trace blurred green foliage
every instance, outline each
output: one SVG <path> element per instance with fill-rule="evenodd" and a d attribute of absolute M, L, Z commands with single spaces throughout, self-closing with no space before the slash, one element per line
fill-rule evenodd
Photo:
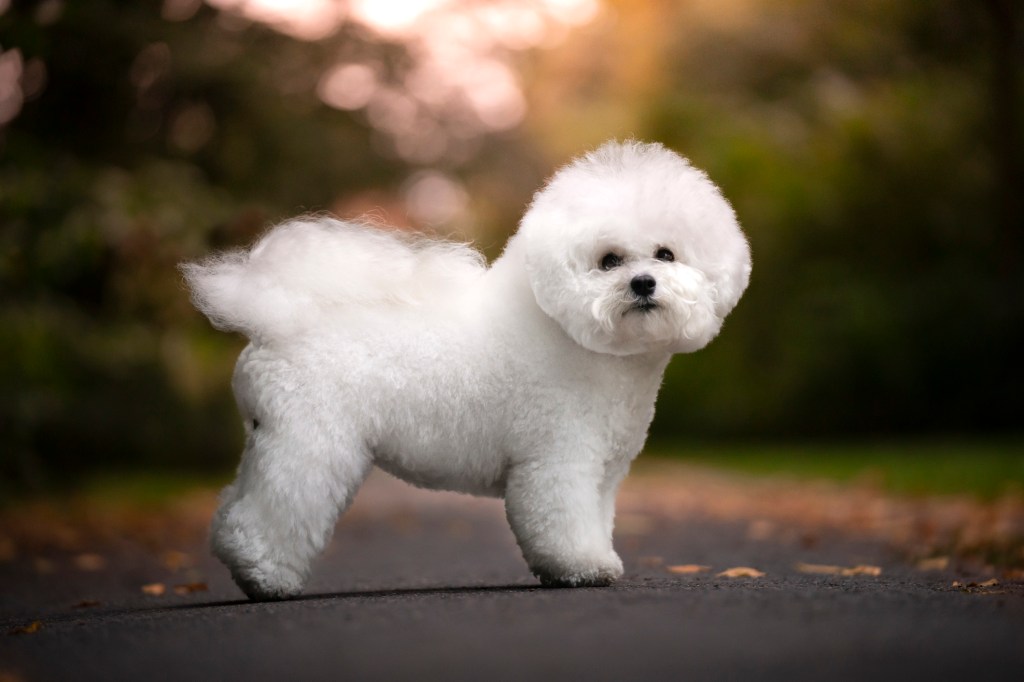
<path fill-rule="evenodd" d="M 554 47 L 514 53 L 529 111 L 518 128 L 481 137 L 463 154 L 426 165 L 389 152 L 363 114 L 330 109 L 317 98 L 317 79 L 335 61 L 374 60 L 389 74 L 407 69 L 415 45 L 346 23 L 325 39 L 303 42 L 262 25 L 224 16 L 204 4 L 180 22 L 161 17 L 168 3 L 92 0 L 86 3 L 13 1 L 0 15 L 0 50 L 18 50 L 26 101 L 0 132 L 0 490 L 36 487 L 109 466 L 224 469 L 236 460 L 240 437 L 227 384 L 242 340 L 215 333 L 189 305 L 175 265 L 214 249 L 250 242 L 267 224 L 302 211 L 334 209 L 354 197 L 394 197 L 415 172 L 435 167 L 458 179 L 470 197 L 478 244 L 493 257 L 532 192 L 557 163 L 612 136 L 657 139 L 686 154 L 724 188 L 749 234 L 756 263 L 751 288 L 717 341 L 699 355 L 677 358 L 670 367 L 652 434 L 661 445 L 715 437 L 834 437 L 1019 431 L 1024 337 L 1024 226 L 1021 208 L 1021 8 L 1011 1 L 730 0 L 722 3 L 608 3 L 598 18 Z"/>
<path fill-rule="evenodd" d="M 997 82 L 996 60 L 1010 57 L 1023 64 L 1019 36 L 1011 54 L 999 54 L 994 3 L 771 2 L 744 43 L 708 32 L 679 61 L 670 93 L 651 106 L 650 135 L 685 150 L 719 180 L 749 229 L 755 259 L 754 278 L 741 308 L 706 355 L 692 363 L 676 362 L 669 383 L 691 387 L 665 393 L 676 414 L 692 414 L 684 430 L 814 435 L 948 432 L 1019 428 L 1021 364 L 1013 359 L 1024 338 L 1024 279 L 1021 275 L 1024 229 L 1020 199 L 1021 69 L 1013 69 L 1013 83 Z M 999 156 L 1010 154 L 1013 167 L 1000 169 Z M 1014 102 L 1003 102 L 997 88 L 1010 89 Z M 1020 8 L 1013 5 L 1012 27 L 1020 28 Z"/>
<path fill-rule="evenodd" d="M 804 442 L 793 443 L 701 444 L 692 445 L 683 452 L 654 450 L 649 454 L 671 457 L 683 455 L 689 462 L 761 477 L 769 476 L 805 480 L 823 480 L 871 486 L 897 493 L 914 495 L 969 494 L 984 499 L 994 500 L 1006 495 L 1020 495 L 1024 490 L 1024 446 L 1019 438 L 988 440 L 973 437 L 968 440 L 919 438 L 910 442 L 881 440 L 868 443 Z"/>

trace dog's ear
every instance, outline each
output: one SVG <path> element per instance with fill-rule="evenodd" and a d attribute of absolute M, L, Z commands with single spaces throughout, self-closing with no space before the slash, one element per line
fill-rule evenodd
<path fill-rule="evenodd" d="M 725 234 L 732 234 L 735 242 L 729 251 L 730 259 L 721 265 L 717 272 L 712 274 L 716 289 L 715 304 L 715 312 L 718 317 L 724 319 L 733 309 L 748 286 L 752 268 L 749 244 L 736 227 L 734 231 Z"/>
<path fill-rule="evenodd" d="M 746 250 L 747 258 L 739 258 L 733 263 L 733 267 L 722 274 L 718 280 L 716 287 L 718 294 L 715 300 L 715 314 L 723 318 L 731 312 L 751 281 L 751 269 L 750 246 Z"/>
<path fill-rule="evenodd" d="M 573 269 L 574 255 L 568 250 L 575 242 L 566 237 L 571 228 L 566 222 L 569 218 L 564 211 L 538 196 L 522 220 L 517 237 L 523 253 L 524 264 L 530 285 L 539 306 L 548 315 L 558 320 L 563 319 L 567 308 L 579 305 L 579 292 L 575 291 L 576 278 Z"/>

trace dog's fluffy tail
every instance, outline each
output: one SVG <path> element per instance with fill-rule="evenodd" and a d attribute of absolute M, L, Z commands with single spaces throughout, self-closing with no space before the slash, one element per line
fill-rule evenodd
<path fill-rule="evenodd" d="M 270 230 L 251 248 L 227 252 L 180 266 L 191 291 L 193 304 L 220 330 L 241 332 L 252 340 L 271 341 L 294 337 L 337 316 L 331 314 L 357 306 L 415 305 L 470 289 L 487 268 L 482 255 L 464 244 L 435 240 L 328 218 L 315 217 L 292 220 Z"/>

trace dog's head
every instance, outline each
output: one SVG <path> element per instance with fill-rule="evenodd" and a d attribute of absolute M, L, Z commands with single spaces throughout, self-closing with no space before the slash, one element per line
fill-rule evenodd
<path fill-rule="evenodd" d="M 595 352 L 628 355 L 650 352 L 693 352 L 712 341 L 747 286 L 751 268 L 750 251 L 731 207 L 708 177 L 677 154 L 657 144 L 611 142 L 559 170 L 534 199 L 521 224 L 517 239 L 524 249 L 527 274 L 538 305 L 580 345 Z"/>

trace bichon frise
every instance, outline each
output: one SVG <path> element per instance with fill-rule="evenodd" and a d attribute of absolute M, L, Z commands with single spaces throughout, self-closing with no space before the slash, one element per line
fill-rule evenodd
<path fill-rule="evenodd" d="M 563 167 L 536 196 L 501 256 L 490 266 L 470 247 L 319 217 L 293 220 L 271 230 L 251 248 L 182 266 L 195 303 L 219 329 L 242 332 L 250 341 L 237 362 L 233 383 L 247 438 L 236 480 L 224 490 L 212 527 L 212 547 L 243 591 L 253 599 L 284 598 L 300 593 L 316 557 L 373 464 L 417 486 L 504 497 L 508 520 L 530 570 L 547 586 L 603 586 L 622 576 L 623 564 L 611 545 L 616 491 L 644 443 L 664 370 L 672 354 L 698 351 L 712 340 L 746 288 L 751 267 L 749 247 L 729 204 L 706 175 L 661 145 L 613 141 Z"/>

